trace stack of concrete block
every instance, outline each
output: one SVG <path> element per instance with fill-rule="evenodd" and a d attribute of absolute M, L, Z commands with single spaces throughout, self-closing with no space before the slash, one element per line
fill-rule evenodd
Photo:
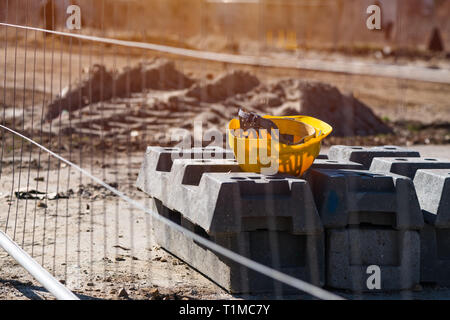
<path fill-rule="evenodd" d="M 422 169 L 450 169 L 450 160 L 434 158 L 421 158 L 398 157 L 390 158 L 379 157 L 374 159 L 371 165 L 370 170 L 380 172 L 390 172 L 405 176 L 414 179 L 417 170 Z"/>
<path fill-rule="evenodd" d="M 410 289 L 420 281 L 420 239 L 418 230 L 423 227 L 423 220 L 412 181 L 408 178 L 389 173 L 385 174 L 376 174 L 366 170 L 326 169 L 312 169 L 307 178 L 313 191 L 317 208 L 326 232 L 326 282 L 329 287 L 357 291 L 392 290 Z M 377 288 L 369 285 L 367 281 L 372 274 L 369 267 L 374 265 L 380 270 L 379 278 L 381 286 Z"/>
<path fill-rule="evenodd" d="M 424 217 L 425 222 L 425 226 L 421 232 L 421 282 L 432 282 L 439 285 L 450 285 L 450 210 L 450 178 L 450 160 L 429 157 L 415 158 L 404 157 L 386 158 L 381 157 L 373 160 L 370 169 L 375 172 L 390 172 L 398 174 L 414 179 L 414 183 L 416 191 Z"/>
<path fill-rule="evenodd" d="M 419 201 L 424 215 L 425 226 L 421 233 L 421 281 L 446 286 L 450 285 L 450 169 L 423 169 L 417 171 L 414 178 L 414 182 Z"/>
<path fill-rule="evenodd" d="M 186 150 L 171 148 L 148 147 L 136 185 L 151 197 L 154 211 L 199 235 L 249 258 L 314 284 L 363 292 L 411 289 L 421 281 L 450 286 L 450 192 L 450 160 L 423 158 L 418 152 L 394 146 L 373 147 L 347 146 L 332 146 L 327 154 L 321 154 L 302 179 L 288 176 L 269 176 L 242 172 L 237 164 L 231 151 L 218 148 L 197 148 Z M 152 219 L 156 239 L 161 246 L 189 264 L 232 293 L 287 292 L 291 289 L 244 267 L 208 249 L 156 219 Z M 379 270 L 380 288 L 374 287 L 373 276 Z"/>
<path fill-rule="evenodd" d="M 152 197 L 155 211 L 165 217 L 214 242 L 256 261 L 316 285 L 324 285 L 324 237 L 323 230 L 308 183 L 304 180 L 292 177 L 272 176 L 241 172 L 236 162 L 227 158 L 230 152 L 220 149 L 186 150 L 182 152 L 178 149 L 148 147 L 137 182 L 137 187 Z M 289 286 L 281 286 L 272 279 L 250 270 L 200 245 L 183 234 L 153 219 L 156 240 L 163 248 L 177 256 L 229 291 L 235 293 L 277 292 L 282 293 L 293 291 Z M 179 155 L 179 159 L 173 159 L 173 155 Z"/>
<path fill-rule="evenodd" d="M 359 170 L 363 169 L 363 165 L 362 165 L 358 163 L 349 161 L 322 159 L 316 159 L 313 164 L 312 163 L 311 169 L 354 169 Z"/>
<path fill-rule="evenodd" d="M 427 157 L 422 157 L 417 152 L 393 146 L 375 147 L 368 148 L 357 146 L 352 147 L 340 146 L 333 146 L 329 153 L 329 159 L 340 161 L 353 161 L 361 164 L 373 174 L 382 174 L 391 173 L 414 179 L 414 185 L 424 220 L 424 226 L 420 231 L 420 276 L 421 282 L 431 282 L 441 285 L 450 285 L 450 262 L 450 223 L 447 222 L 450 211 L 449 203 L 450 191 L 448 184 L 450 165 L 450 160 Z"/>

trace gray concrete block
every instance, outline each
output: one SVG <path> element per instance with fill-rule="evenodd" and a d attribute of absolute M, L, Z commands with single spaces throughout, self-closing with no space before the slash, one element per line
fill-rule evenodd
<path fill-rule="evenodd" d="M 197 190 L 193 190 L 189 209 L 179 201 L 176 207 L 183 209 L 183 214 L 191 220 L 205 228 L 209 232 L 226 232 L 249 231 L 263 228 L 272 230 L 291 231 L 295 234 L 315 234 L 322 233 L 323 228 L 314 203 L 314 199 L 308 184 L 305 180 L 273 176 L 267 176 L 244 173 L 208 173 L 203 176 Z"/>
<path fill-rule="evenodd" d="M 420 206 L 423 211 L 425 216 L 431 215 L 432 224 L 439 228 L 450 228 L 450 169 L 444 169 L 424 170 L 422 169 L 417 171 L 414 178 L 414 183 Z"/>
<path fill-rule="evenodd" d="M 418 231 L 400 231 L 384 228 L 359 228 L 335 229 L 327 230 L 326 247 L 326 285 L 338 289 L 345 289 L 360 292 L 370 292 L 396 290 L 411 289 L 420 281 L 420 237 Z M 368 267 L 376 264 L 380 269 L 380 289 L 369 289 L 366 282 L 373 273 L 368 271 Z"/>
<path fill-rule="evenodd" d="M 321 153 L 315 158 L 318 159 L 323 159 L 321 160 L 325 159 L 328 159 L 328 155 L 326 154 Z"/>
<path fill-rule="evenodd" d="M 173 160 L 178 159 L 195 159 L 199 160 L 204 159 L 214 159 L 218 160 L 223 159 L 227 159 L 234 160 L 234 155 L 232 151 L 218 147 L 209 147 L 199 148 L 183 149 L 175 147 L 169 147 L 149 146 L 146 150 L 146 155 L 143 160 L 146 160 L 148 165 L 151 165 L 151 169 L 163 172 L 169 172 L 173 163 Z"/>
<path fill-rule="evenodd" d="M 390 173 L 375 173 L 364 170 L 348 170 L 314 169 L 309 172 L 306 178 L 310 185 L 313 192 L 318 212 L 325 228 L 341 228 L 353 224 L 369 224 L 390 226 L 399 229 L 419 229 L 423 227 L 423 218 L 412 181 L 408 178 Z"/>
<path fill-rule="evenodd" d="M 200 178 L 203 172 L 213 171 L 218 172 L 231 172 L 241 171 L 235 160 L 232 152 L 219 148 L 186 149 L 182 150 L 178 148 L 148 147 L 146 151 L 136 183 L 137 188 L 145 192 L 151 196 L 162 200 L 167 206 L 168 196 L 180 188 L 180 181 L 192 185 Z M 174 161 L 180 162 L 179 167 L 188 164 L 185 169 L 184 168 L 180 174 L 179 169 L 172 170 Z M 228 160 L 230 153 L 233 158 Z M 173 180 L 177 178 L 178 184 Z"/>
<path fill-rule="evenodd" d="M 363 165 L 363 169 L 369 169 L 371 165 L 373 158 L 378 157 L 420 157 L 419 152 L 403 148 L 396 146 L 381 146 L 373 147 L 351 146 L 347 146 L 337 145 L 331 147 L 328 154 L 329 159 L 331 160 L 350 161 L 359 163 Z"/>
<path fill-rule="evenodd" d="M 234 233 L 259 229 L 265 229 L 281 231 L 291 231 L 295 234 L 320 234 L 323 230 L 309 186 L 305 180 L 281 176 L 266 176 L 258 174 L 240 172 L 239 166 L 232 160 L 198 159 L 178 159 L 173 161 L 169 171 L 162 171 L 156 170 L 161 155 L 151 150 L 146 155 L 137 182 L 138 188 L 145 192 L 150 196 L 159 199 L 168 208 L 182 213 L 185 218 L 205 229 L 208 234 L 227 233 Z"/>
<path fill-rule="evenodd" d="M 421 282 L 437 284 L 443 286 L 450 286 L 450 228 L 438 228 L 432 224 L 426 223 L 424 228 L 420 231 L 421 241 Z"/>
<path fill-rule="evenodd" d="M 421 282 L 434 283 L 443 286 L 450 286 L 450 169 L 421 169 L 416 172 L 414 180 L 416 191 L 426 224 L 424 228 L 420 233 L 421 237 Z"/>
<path fill-rule="evenodd" d="M 375 172 L 390 172 L 394 173 L 414 179 L 417 170 L 422 169 L 450 169 L 450 160 L 445 159 L 431 158 L 433 157 L 417 158 L 398 157 L 394 158 L 374 158 L 370 170 Z"/>
<path fill-rule="evenodd" d="M 325 277 L 324 264 L 324 235 L 294 235 L 288 232 L 261 230 L 246 232 L 223 234 L 209 236 L 202 228 L 186 220 L 181 214 L 168 209 L 157 200 L 151 199 L 151 205 L 155 211 L 188 229 L 218 244 L 253 260 L 318 286 L 323 286 Z M 231 293 L 272 293 L 283 294 L 295 292 L 294 288 L 280 283 L 255 271 L 249 269 L 219 254 L 208 249 L 179 232 L 161 222 L 157 219 L 151 218 L 156 242 L 163 248 L 182 260 Z"/>
<path fill-rule="evenodd" d="M 360 170 L 364 169 L 362 164 L 354 162 L 348 161 L 335 160 L 323 159 L 316 159 L 310 168 L 313 169 L 353 169 Z"/>

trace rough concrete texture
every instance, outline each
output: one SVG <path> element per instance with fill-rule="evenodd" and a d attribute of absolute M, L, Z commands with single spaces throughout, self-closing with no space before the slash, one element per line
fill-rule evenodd
<path fill-rule="evenodd" d="M 294 234 L 321 234 L 323 229 L 314 204 L 314 200 L 309 186 L 305 180 L 282 176 L 266 176 L 258 174 L 241 172 L 239 167 L 234 160 L 224 159 L 184 159 L 168 160 L 170 150 L 148 148 L 137 182 L 137 187 L 152 197 L 159 199 L 168 208 L 182 213 L 185 218 L 205 229 L 208 234 L 227 233 L 233 233 L 263 229 L 282 231 L 290 231 Z"/>
<path fill-rule="evenodd" d="M 324 153 L 320 153 L 316 158 L 316 160 L 324 160 L 328 159 L 328 155 Z"/>
<path fill-rule="evenodd" d="M 325 228 L 341 228 L 353 224 L 368 223 L 377 225 L 381 224 L 399 229 L 419 229 L 423 227 L 423 219 L 412 181 L 408 178 L 390 173 L 375 173 L 364 170 L 350 170 L 314 169 L 309 172 L 306 178 L 310 184 L 314 195 L 316 205 L 323 224 Z"/>
<path fill-rule="evenodd" d="M 381 146 L 373 147 L 351 146 L 347 146 L 337 145 L 330 148 L 328 156 L 330 160 L 351 161 L 355 162 L 360 163 L 364 166 L 364 169 L 369 169 L 371 165 L 373 158 L 378 157 L 420 157 L 419 152 L 403 148 L 396 146 Z"/>
<path fill-rule="evenodd" d="M 422 169 L 417 171 L 414 179 L 414 183 L 419 201 L 424 217 L 426 223 L 424 229 L 420 231 L 421 239 L 421 282 L 429 282 L 444 286 L 450 286 L 450 185 L 450 169 L 438 169 L 430 170 Z"/>
<path fill-rule="evenodd" d="M 326 282 L 329 287 L 365 292 L 369 291 L 373 292 L 379 291 L 410 289 L 420 282 L 420 237 L 418 231 L 400 231 L 382 228 L 359 228 L 333 229 L 327 230 L 327 238 L 326 261 L 327 267 Z M 376 265 L 380 267 L 380 278 L 381 284 L 380 289 L 369 289 L 368 282 L 372 283 L 369 278 L 374 273 L 367 270 L 370 265 Z"/>
<path fill-rule="evenodd" d="M 296 235 L 283 231 L 275 231 L 259 230 L 248 232 L 233 233 L 208 236 L 204 230 L 185 219 L 180 213 L 173 211 L 162 205 L 159 200 L 151 199 L 151 205 L 154 211 L 191 231 L 203 236 L 220 245 L 253 260 L 281 271 L 295 277 L 319 286 L 324 285 L 324 234 L 314 235 Z M 194 241 L 181 232 L 169 227 L 157 219 L 152 217 L 155 238 L 158 244 L 165 249 L 190 265 L 219 285 L 232 293 L 273 293 L 281 295 L 294 292 L 295 289 L 277 282 L 270 278 L 249 269 L 225 257 L 210 250 Z"/>
<path fill-rule="evenodd" d="M 450 228 L 438 228 L 432 224 L 426 223 L 424 228 L 420 231 L 421 241 L 421 282 L 434 283 L 443 286 L 450 286 Z"/>
<path fill-rule="evenodd" d="M 390 172 L 394 173 L 414 179 L 417 170 L 422 169 L 450 169 L 450 160 L 445 159 L 431 158 L 425 158 L 427 157 L 419 158 L 398 157 L 394 158 L 375 158 L 372 163 L 370 169 L 371 171 L 384 172 Z"/>
<path fill-rule="evenodd" d="M 336 160 L 332 160 L 321 158 L 315 160 L 311 167 L 311 169 L 352 169 L 361 170 L 363 169 L 363 165 L 359 163 L 348 161 Z"/>
<path fill-rule="evenodd" d="M 167 198 L 175 185 L 168 179 L 171 172 L 174 160 L 185 159 L 194 159 L 195 161 L 191 162 L 191 168 L 195 166 L 194 170 L 197 175 L 197 179 L 201 177 L 202 173 L 206 171 L 205 166 L 208 160 L 214 159 L 219 160 L 227 160 L 224 162 L 220 162 L 220 165 L 216 163 L 215 170 L 220 173 L 219 168 L 225 172 L 240 170 L 237 164 L 234 160 L 234 156 L 232 152 L 228 152 L 221 148 L 204 148 L 184 150 L 176 148 L 148 147 L 144 156 L 140 172 L 136 183 L 138 188 L 152 196 L 167 202 Z M 188 172 L 184 181 L 188 181 L 192 186 L 193 176 L 194 172 Z"/>
<path fill-rule="evenodd" d="M 450 169 L 445 169 L 423 170 L 417 170 L 414 180 L 414 183 L 417 195 L 420 205 L 425 217 L 430 217 L 432 224 L 439 228 L 450 228 Z"/>
<path fill-rule="evenodd" d="M 58 117 L 62 110 L 74 111 L 92 103 L 108 100 L 112 97 L 123 97 L 135 92 L 141 92 L 146 89 L 156 89 L 163 90 L 188 88 L 193 84 L 193 80 L 182 73 L 175 69 L 174 63 L 164 59 L 157 59 L 152 61 L 138 64 L 132 68 L 126 68 L 120 72 L 108 71 L 104 65 L 94 65 L 86 76 L 80 82 L 65 89 L 66 92 L 49 104 L 47 110 L 46 119 L 51 120 Z"/>
<path fill-rule="evenodd" d="M 172 159 L 173 154 L 181 151 L 175 148 L 148 148 L 137 182 L 138 187 L 149 195 L 155 197 L 155 210 L 179 224 L 225 247 L 267 265 L 278 267 L 286 273 L 323 284 L 322 272 L 327 286 L 357 292 L 375 292 L 367 288 L 367 266 L 378 265 L 381 269 L 381 291 L 411 289 L 420 281 L 450 286 L 450 246 L 449 189 L 450 169 L 419 169 L 428 166 L 442 165 L 443 161 L 421 158 L 418 152 L 392 146 L 371 148 L 335 146 L 320 156 L 302 179 L 285 176 L 270 176 L 241 172 L 230 151 L 218 148 L 210 149 L 185 150 L 183 159 Z M 160 245 L 198 270 L 230 292 L 289 292 L 288 288 L 280 285 L 265 277 L 252 272 L 190 240 L 182 234 L 168 228 L 155 221 L 155 236 Z M 402 175 L 379 169 L 377 163 L 398 163 Z M 361 170 L 366 166 L 371 166 L 371 170 Z M 417 171 L 414 181 L 410 178 Z M 327 233 L 321 234 L 323 226 Z M 326 264 L 326 271 L 321 267 Z"/>
<path fill-rule="evenodd" d="M 136 183 L 137 187 L 151 196 L 161 200 L 167 205 L 169 195 L 176 186 L 168 179 L 171 172 L 174 160 L 179 159 L 195 159 L 196 161 L 192 162 L 192 167 L 198 164 L 196 167 L 198 177 L 201 177 L 203 171 L 207 171 L 204 168 L 207 160 L 214 159 L 229 159 L 225 162 L 221 162 L 220 169 L 226 172 L 240 170 L 234 160 L 234 156 L 232 152 L 228 152 L 221 148 L 205 148 L 182 150 L 178 148 L 148 147 L 146 151 Z M 186 173 L 186 180 L 194 180 Z M 215 166 L 216 171 L 220 172 L 219 166 Z"/>

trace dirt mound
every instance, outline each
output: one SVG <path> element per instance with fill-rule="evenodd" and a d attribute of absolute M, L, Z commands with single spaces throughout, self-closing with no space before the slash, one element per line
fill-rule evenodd
<path fill-rule="evenodd" d="M 318 118 L 330 124 L 334 129 L 333 136 L 352 136 L 356 135 L 363 136 L 381 134 L 392 133 L 391 128 L 375 115 L 371 109 L 363 103 L 351 95 L 344 95 L 335 87 L 331 85 L 319 82 L 315 82 L 292 79 L 286 79 L 270 85 L 259 87 L 243 96 L 232 99 L 227 102 L 233 105 L 242 105 L 257 112 L 281 116 L 285 116 L 302 114 Z"/>
<path fill-rule="evenodd" d="M 365 136 L 392 133 L 392 129 L 378 118 L 369 107 L 351 95 L 344 95 L 335 87 L 328 84 L 295 79 L 287 79 L 263 85 L 253 74 L 242 71 L 234 71 L 202 84 L 194 81 L 175 70 L 172 64 L 165 61 L 158 61 L 150 64 L 142 64 L 116 75 L 110 73 L 101 66 L 96 66 L 82 86 L 61 98 L 62 105 L 71 105 L 70 113 L 62 114 L 61 126 L 58 121 L 53 121 L 49 130 L 56 134 L 61 132 L 113 138 L 117 141 L 123 139 L 127 142 L 131 136 L 146 139 L 146 143 L 171 144 L 160 136 L 175 128 L 181 128 L 192 130 L 194 121 L 201 120 L 205 129 L 216 128 L 222 131 L 230 119 L 237 116 L 238 110 L 243 107 L 262 115 L 267 114 L 285 116 L 301 114 L 315 117 L 323 120 L 334 127 L 333 137 Z M 115 100 L 108 99 L 112 94 L 111 87 L 106 85 L 104 90 L 100 92 L 98 84 L 106 81 L 116 83 Z M 47 116 L 53 119 L 60 113 L 59 101 L 55 101 Z M 89 85 L 96 89 L 92 91 L 92 102 L 98 102 L 89 104 Z M 144 88 L 159 89 L 151 92 L 145 92 Z M 189 87 L 185 90 L 169 90 Z M 79 96 L 82 100 L 81 108 L 79 102 Z"/>
<path fill-rule="evenodd" d="M 90 104 L 111 99 L 113 97 L 125 97 L 134 92 L 141 92 L 145 89 L 166 90 L 172 90 L 189 88 L 194 82 L 194 81 L 176 69 L 173 63 L 164 59 L 158 59 L 145 63 L 141 63 L 132 68 L 127 68 L 118 73 L 106 70 L 105 66 L 99 65 L 95 65 L 89 72 L 86 78 L 79 83 L 74 85 L 72 89 L 53 101 L 48 107 L 46 115 L 46 120 L 51 120 L 57 117 L 63 109 L 72 112 Z"/>
<path fill-rule="evenodd" d="M 51 120 L 55 118 L 65 109 L 71 112 L 87 105 L 101 100 L 110 98 L 112 96 L 111 85 L 113 82 L 113 77 L 112 73 L 108 72 L 104 66 L 100 65 L 94 65 L 89 71 L 87 78 L 80 83 L 73 86 L 75 88 L 60 95 L 62 96 L 54 100 L 47 106 L 46 120 Z M 104 85 L 98 85 L 102 83 Z M 70 89 L 64 89 L 63 91 Z"/>
<path fill-rule="evenodd" d="M 299 89 L 302 93 L 300 101 L 302 114 L 306 114 L 316 117 L 325 121 L 334 127 L 336 136 L 352 136 L 357 135 L 362 136 L 391 133 L 393 131 L 377 117 L 370 108 L 351 95 L 343 95 L 337 88 L 327 84 L 300 82 Z"/>
<path fill-rule="evenodd" d="M 158 59 L 150 63 L 141 63 L 134 68 L 126 69 L 117 77 L 116 84 L 120 94 L 127 94 L 127 84 L 131 92 L 140 92 L 144 89 L 165 90 L 173 90 L 189 88 L 194 82 L 194 81 L 176 69 L 173 62 L 162 59 Z"/>
<path fill-rule="evenodd" d="M 225 100 L 226 99 L 237 94 L 245 93 L 251 90 L 260 84 L 258 78 L 248 72 L 237 70 L 223 75 L 216 79 L 208 81 L 206 84 L 196 84 L 187 92 L 186 96 L 197 98 L 199 101 L 213 103 Z"/>

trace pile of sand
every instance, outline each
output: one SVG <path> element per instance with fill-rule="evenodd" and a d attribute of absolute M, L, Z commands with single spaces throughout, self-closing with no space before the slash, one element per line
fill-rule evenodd
<path fill-rule="evenodd" d="M 392 131 L 382 120 L 377 117 L 369 107 L 351 95 L 344 95 L 335 87 L 331 85 L 319 82 L 293 79 L 286 79 L 270 85 L 264 85 L 240 97 L 234 97 L 230 102 L 234 105 L 241 105 L 262 114 L 269 114 L 281 116 L 285 116 L 302 114 L 318 118 L 330 124 L 334 128 L 333 135 L 338 136 L 352 136 L 357 135 L 362 136 L 391 133 Z"/>
<path fill-rule="evenodd" d="M 101 101 L 106 101 L 114 97 L 127 97 L 132 93 L 145 91 L 145 89 L 166 90 L 170 90 L 183 89 L 191 87 L 194 81 L 176 69 L 173 62 L 168 61 L 164 59 L 158 59 L 145 63 L 141 63 L 132 68 L 126 68 L 120 72 L 109 71 L 102 65 L 94 65 L 85 78 L 78 84 L 72 85 L 72 89 L 53 101 L 47 108 L 46 119 L 51 120 L 57 117 L 64 110 L 72 112 L 93 103 Z"/>
<path fill-rule="evenodd" d="M 224 74 L 216 79 L 208 81 L 204 84 L 196 84 L 185 94 L 189 97 L 197 98 L 200 101 L 213 103 L 225 100 L 228 97 L 247 92 L 260 84 L 260 81 L 253 75 L 244 71 L 237 70 Z"/>
<path fill-rule="evenodd" d="M 89 130 L 89 134 L 95 134 L 96 130 L 106 132 L 115 127 L 120 128 L 121 135 L 135 130 L 134 135 L 141 130 L 158 133 L 164 132 L 169 128 L 181 128 L 192 129 L 193 120 L 201 120 L 206 128 L 224 128 L 230 119 L 237 116 L 238 110 L 243 107 L 262 115 L 267 114 L 285 116 L 300 114 L 316 117 L 332 125 L 334 136 L 364 136 L 390 133 L 393 131 L 375 115 L 370 108 L 351 95 L 342 94 L 336 87 L 325 83 L 295 79 L 287 79 L 267 84 L 261 83 L 257 77 L 246 71 L 233 71 L 222 75 L 212 80 L 203 81 L 191 79 L 175 69 L 174 64 L 164 60 L 157 60 L 152 63 L 142 64 L 116 74 L 109 72 L 102 66 L 96 66 L 90 73 L 88 79 L 49 106 L 47 119 L 55 119 L 61 111 L 60 105 L 70 112 L 81 111 L 73 117 L 80 119 L 76 125 Z M 103 101 L 113 112 L 99 112 L 95 119 L 95 126 L 91 126 L 89 117 L 83 115 L 96 115 L 95 110 L 105 109 L 94 102 Z M 111 101 L 112 96 L 122 98 Z M 144 89 L 155 89 L 149 93 Z M 135 93 L 131 99 L 129 93 Z M 69 132 L 75 132 L 73 126 Z"/>

